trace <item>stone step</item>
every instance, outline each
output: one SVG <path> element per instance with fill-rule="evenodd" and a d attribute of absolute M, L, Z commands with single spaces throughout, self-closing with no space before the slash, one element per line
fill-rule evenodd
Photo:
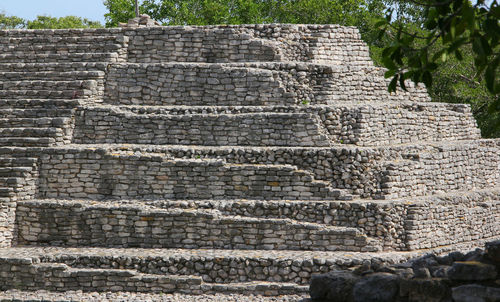
<path fill-rule="evenodd" d="M 10 109 L 0 108 L 0 118 L 30 118 L 53 117 L 71 117 L 74 113 L 75 109 L 57 108 L 42 108 L 30 109 L 22 108 Z"/>
<path fill-rule="evenodd" d="M 256 295 L 250 291 L 246 293 L 238 294 L 233 293 L 229 294 L 222 293 L 208 294 L 196 294 L 174 293 L 170 294 L 160 293 L 141 293 L 119 292 L 85 292 L 77 291 L 55 292 L 50 292 L 43 290 L 32 291 L 10 290 L 0 292 L 0 299 L 7 301 L 27 302 L 40 301 L 115 301 L 127 302 L 140 301 L 156 302 L 173 301 L 196 302 L 211 302 L 215 301 L 234 302 L 254 300 L 258 299 L 261 302 L 275 302 L 277 298 L 281 301 L 307 301 L 308 297 L 310 296 L 308 292 L 301 294 L 279 295 L 279 297 L 271 296 Z M 301 292 L 297 288 L 291 292 Z"/>
<path fill-rule="evenodd" d="M 0 138 L 15 137 L 30 137 L 34 138 L 41 137 L 55 137 L 53 138 L 62 137 L 64 134 L 63 129 L 59 128 L 35 128 L 31 127 L 25 128 L 16 128 L 12 127 L 10 128 L 0 128 Z"/>
<path fill-rule="evenodd" d="M 90 72 L 88 71 L 96 72 L 100 71 L 105 72 L 108 67 L 109 63 L 101 62 L 66 62 L 34 63 L 26 62 L 0 63 L 0 72 L 28 72 L 32 73 L 43 72 Z"/>
<path fill-rule="evenodd" d="M 0 145 L 9 146 L 35 147 L 46 147 L 54 145 L 57 141 L 55 138 L 51 137 L 0 137 Z"/>
<path fill-rule="evenodd" d="M 26 263 L 62 263 L 74 268 L 115 269 L 135 270 L 143 274 L 166 275 L 184 275 L 201 277 L 203 284 L 224 284 L 230 286 L 236 283 L 240 283 L 256 281 L 261 282 L 291 283 L 299 285 L 307 285 L 313 274 L 323 273 L 338 269 L 349 269 L 365 263 L 381 266 L 385 264 L 399 263 L 426 252 L 377 252 L 377 253 L 301 251 L 237 250 L 199 249 L 150 249 L 128 248 L 95 248 L 81 247 L 75 248 L 53 247 L 38 247 L 18 246 L 0 249 L 1 259 L 9 259 L 18 263 L 22 260 Z"/>
<path fill-rule="evenodd" d="M 384 167 L 380 180 L 381 193 L 386 198 L 398 198 L 410 196 L 416 196 L 442 194 L 446 192 L 495 188 L 500 185 L 500 146 L 497 141 L 479 140 L 467 140 L 455 142 L 444 142 L 426 145 L 417 145 L 402 147 L 405 151 L 395 160 L 380 162 Z"/>
<path fill-rule="evenodd" d="M 15 193 L 13 188 L 9 187 L 3 187 L 1 186 L 5 184 L 1 184 L 1 180 L 0 183 L 0 198 L 9 198 L 13 196 L 14 196 Z"/>
<path fill-rule="evenodd" d="M 122 30 L 118 28 L 96 28 L 94 29 L 45 29 L 25 30 L 21 29 L 17 30 L 6 30 L 0 31 L 0 37 L 5 38 L 16 38 L 39 39 L 45 37 L 46 39 L 62 37 L 78 37 L 87 39 L 96 36 L 115 36 L 122 33 Z"/>
<path fill-rule="evenodd" d="M 75 90 L 77 91 L 85 89 L 96 89 L 97 84 L 97 80 L 52 80 L 30 80 L 8 81 L 4 81 L 0 82 L 0 91 L 6 91 L 13 90 L 11 91 L 26 90 L 51 90 L 68 91 Z"/>
<path fill-rule="evenodd" d="M 22 157 L 7 157 L 3 155 L 1 156 L 0 157 L 0 167 L 32 167 L 38 162 L 38 158 L 30 157 L 32 158 Z"/>
<path fill-rule="evenodd" d="M 281 297 L 285 295 L 305 295 L 309 293 L 309 285 L 298 285 L 293 283 L 275 282 L 259 282 L 256 281 L 252 282 L 238 282 L 227 284 L 201 284 L 201 292 L 209 294 L 219 293 L 230 294 L 245 294 L 265 296 L 277 296 Z"/>
<path fill-rule="evenodd" d="M 0 167 L 0 177 L 25 177 L 31 173 L 32 171 L 32 167 Z"/>
<path fill-rule="evenodd" d="M 430 100 L 424 89 L 412 87 L 406 92 L 400 91 L 396 94 L 389 94 L 386 89 L 388 82 L 383 76 L 383 70 L 375 67 L 351 68 L 344 66 L 338 66 L 298 63 L 259 63 L 212 64 L 188 63 L 124 64 L 112 64 L 108 74 L 105 101 L 110 104 L 119 105 L 166 105 L 175 106 L 180 105 L 252 106 L 318 104 L 328 105 L 341 102 L 364 101 L 378 102 L 395 101 L 403 101 L 426 102 Z"/>
<path fill-rule="evenodd" d="M 41 167 L 40 196 L 51 198 L 89 198 L 93 199 L 114 198 L 135 198 L 139 196 L 148 199 L 227 199 L 242 198 L 271 200 L 275 199 L 284 200 L 300 199 L 305 200 L 314 200 L 353 199 L 346 191 L 331 187 L 329 183 L 317 181 L 310 171 L 300 170 L 291 165 L 269 164 L 226 164 L 224 160 L 196 158 L 184 159 L 166 157 L 164 154 L 155 154 L 127 152 L 105 152 L 92 149 L 79 149 L 72 160 L 63 160 L 58 154 L 66 149 L 42 155 L 44 163 Z M 68 175 L 57 167 L 79 171 L 76 175 Z M 69 178 L 81 178 L 82 182 L 72 183 Z M 130 176 L 122 180 L 122 173 Z"/>
<path fill-rule="evenodd" d="M 71 36 L 59 36 L 51 34 L 52 35 L 41 35 L 16 37 L 11 35 L 7 36 L 0 36 L 0 43 L 10 47 L 20 45 L 30 45 L 35 46 L 44 45 L 51 45 L 53 46 L 57 44 L 57 46 L 65 45 L 82 44 L 85 46 L 94 44 L 97 45 L 104 45 L 113 44 L 117 41 L 117 36 L 113 35 L 78 36 L 77 35 Z"/>
<path fill-rule="evenodd" d="M 98 78 L 104 78 L 106 72 L 97 70 L 93 70 L 89 71 L 46 71 L 32 72 L 28 71 L 0 72 L 0 76 L 3 81 L 21 81 L 34 80 L 32 81 L 40 80 L 49 81 L 47 80 L 56 81 L 83 80 L 90 80 Z"/>
<path fill-rule="evenodd" d="M 0 187 L 6 188 L 19 187 L 25 184 L 26 182 L 25 178 L 23 177 L 0 177 Z"/>
<path fill-rule="evenodd" d="M 328 147 L 331 143 L 326 131 L 318 117 L 308 113 L 273 113 L 208 114 L 172 115 L 145 115 L 95 108 L 91 110 L 84 110 L 84 116 L 78 115 L 75 125 L 74 142 L 83 144 L 102 143 L 121 143 L 167 145 L 177 145 L 228 146 L 232 145 L 245 146 L 303 146 Z"/>
<path fill-rule="evenodd" d="M 39 118 L 0 118 L 0 128 L 8 128 L 17 127 L 15 128 L 26 127 L 40 128 L 51 127 L 58 128 L 63 127 L 72 123 L 72 117 L 41 117 Z"/>
<path fill-rule="evenodd" d="M 109 204 L 105 202 L 89 201 L 83 202 L 35 200 L 21 203 L 17 209 L 19 244 L 37 245 L 41 243 L 48 244 L 59 244 L 67 246 L 137 247 L 148 248 L 186 248 L 197 249 L 204 248 L 270 250 L 367 251 L 374 252 L 380 249 L 376 240 L 367 237 L 358 229 L 346 227 L 336 227 L 313 223 L 301 222 L 290 219 L 259 218 L 225 215 L 213 210 L 167 209 L 128 205 L 124 206 Z"/>
<path fill-rule="evenodd" d="M 60 54 L 50 53 L 31 53 L 30 56 L 26 56 L 23 52 L 6 53 L 0 54 L 0 63 L 14 63 L 18 62 L 33 63 L 39 63 L 56 62 L 60 63 L 83 62 L 114 62 L 118 61 L 119 57 L 118 53 L 101 53 L 97 52 L 89 53 L 81 52 L 69 53 L 62 56 Z"/>
<path fill-rule="evenodd" d="M 5 270 L 0 276 L 1 283 L 0 288 L 3 290 L 15 288 L 27 290 L 31 290 L 44 289 L 50 291 L 58 291 L 79 290 L 87 292 L 91 291 L 108 292 L 126 291 L 131 292 L 166 292 L 187 291 L 200 293 L 201 278 L 193 276 L 160 275 L 144 274 L 138 273 L 134 270 L 110 269 L 72 268 L 64 264 L 54 263 L 41 263 L 29 264 L 29 261 L 20 261 L 17 263 L 11 259 L 0 259 L 1 266 L 16 266 L 17 270 L 7 275 Z M 48 275 L 51 276 L 50 281 L 44 277 Z"/>
<path fill-rule="evenodd" d="M 0 272 L 0 289 L 7 290 L 14 288 L 24 290 L 38 290 L 43 289 L 50 292 L 63 292 L 75 290 L 86 292 L 128 292 L 165 293 L 204 294 L 220 293 L 231 294 L 246 294 L 270 296 L 275 296 L 295 294 L 305 294 L 308 290 L 308 286 L 301 286 L 293 283 L 275 282 L 237 282 L 229 284 L 217 284 L 203 283 L 200 277 L 184 275 L 163 275 L 139 273 L 135 270 L 111 269 L 75 268 L 59 263 L 38 263 L 30 264 L 28 259 L 16 263 L 15 259 L 0 259 L 1 264 L 5 271 Z M 4 274 L 9 267 L 15 272 L 10 274 Z M 51 276 L 50 281 L 45 278 L 47 275 Z"/>
<path fill-rule="evenodd" d="M 422 141 L 461 140 L 481 138 L 469 108 L 463 105 L 428 103 L 390 103 L 382 104 L 363 102 L 353 102 L 329 105 L 261 106 L 113 106 L 106 105 L 88 106 L 79 109 L 75 135 L 77 143 L 137 143 L 148 144 L 249 145 L 305 145 L 304 137 L 300 137 L 301 133 L 308 132 L 307 140 L 319 136 L 319 140 L 309 144 L 315 146 L 342 144 L 353 144 L 363 146 L 377 146 Z M 212 127 L 224 129 L 213 131 Z M 258 119 L 257 125 L 251 123 Z M 436 123 L 437 117 L 442 122 Z M 273 143 L 267 137 L 272 137 Z"/>
<path fill-rule="evenodd" d="M 43 41 L 39 44 L 31 44 L 30 41 L 25 41 L 21 44 L 0 45 L 0 51 L 3 53 L 22 53 L 30 58 L 31 54 L 44 53 L 63 55 L 70 53 L 94 52 L 101 53 L 106 52 L 104 53 L 116 52 L 123 48 L 123 45 L 116 42 L 114 38 L 101 44 L 87 42 L 81 43 L 76 43 L 69 40 L 69 43 L 53 44 L 48 41 Z"/>
<path fill-rule="evenodd" d="M 70 89 L 66 89 L 67 86 L 61 85 L 60 90 L 40 89 L 33 87 L 28 87 L 28 89 L 4 90 L 0 90 L 0 98 L 16 99 L 42 98 L 53 99 L 68 99 L 87 98 L 92 95 L 92 91 L 81 88 Z"/>
<path fill-rule="evenodd" d="M 39 99 L 0 99 L 0 108 L 1 112 L 15 111 L 16 109 L 35 110 L 40 110 L 47 109 L 54 110 L 56 113 L 60 110 L 72 109 L 80 105 L 80 100 L 71 100 L 57 99 L 53 100 Z"/>

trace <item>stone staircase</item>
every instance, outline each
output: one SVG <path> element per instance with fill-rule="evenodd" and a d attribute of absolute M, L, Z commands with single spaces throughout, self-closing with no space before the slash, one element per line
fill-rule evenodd
<path fill-rule="evenodd" d="M 0 31 L 0 158 L 0 245 L 0 290 L 34 291 L 133 292 L 155 295 L 161 293 L 208 294 L 305 295 L 311 274 L 332 270 L 399 262 L 431 250 L 439 252 L 481 246 L 484 241 L 500 237 L 500 141 L 482 139 L 467 105 L 430 103 L 426 90 L 409 84 L 409 92 L 387 93 L 383 71 L 371 64 L 367 49 L 354 28 L 326 25 L 247 25 L 202 27 L 164 27 L 80 30 Z"/>

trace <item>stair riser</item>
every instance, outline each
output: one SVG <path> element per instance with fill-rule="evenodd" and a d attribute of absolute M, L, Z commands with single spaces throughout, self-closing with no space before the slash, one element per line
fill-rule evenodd
<path fill-rule="evenodd" d="M 45 128 L 41 129 L 25 128 L 18 129 L 14 128 L 0 128 L 0 138 L 13 137 L 51 137 L 56 138 L 62 136 L 62 129 L 54 128 Z"/>
<path fill-rule="evenodd" d="M 40 205 L 25 203 L 17 209 L 16 216 L 19 236 L 18 243 L 34 245 L 46 243 L 51 244 L 61 244 L 67 246 L 131 247 L 150 248 L 203 248 L 236 249 L 295 250 L 317 250 L 376 251 L 374 247 L 368 245 L 366 238 L 354 229 L 323 229 L 318 226 L 306 225 L 277 220 L 264 220 L 233 218 L 221 218 L 200 212 L 164 212 L 158 211 L 148 212 L 131 208 L 81 208 L 80 204 L 60 206 L 56 203 Z"/>
<path fill-rule="evenodd" d="M 30 138 L 32 137 L 7 137 L 3 138 L 0 138 L 0 145 L 7 146 L 30 147 L 47 147 L 56 145 L 59 143 L 60 145 L 63 141 L 61 138 L 59 141 L 54 138 L 46 137 Z"/>
<path fill-rule="evenodd" d="M 43 53 L 64 55 L 70 53 L 83 53 L 87 52 L 90 53 L 94 53 L 113 52 L 118 51 L 123 48 L 123 45 L 117 44 L 112 42 L 99 45 L 87 44 L 84 43 L 80 44 L 75 44 L 71 43 L 65 44 L 56 44 L 58 45 L 50 44 L 19 44 L 3 46 L 4 47 L 0 46 L 0 52 L 5 53 L 24 53 L 28 57 L 32 54 L 38 54 Z"/>
<path fill-rule="evenodd" d="M 308 114 L 251 114 L 229 115 L 152 116 L 119 114 L 105 110 L 100 111 L 85 111 L 83 118 L 77 114 L 74 142 L 86 144 L 93 143 L 118 143 L 151 144 L 161 145 L 168 144 L 219 146 L 237 145 L 242 146 L 307 146 L 324 147 L 329 146 L 330 142 L 320 121 Z"/>
<path fill-rule="evenodd" d="M 61 63 L 84 62 L 117 62 L 119 59 L 118 54 L 112 53 L 77 53 L 67 54 L 63 56 L 54 53 L 36 54 L 32 54 L 29 56 L 25 56 L 24 53 L 18 52 L 20 53 L 12 53 L 4 54 L 0 55 L 0 63 L 16 63 L 20 62 L 31 63 Z"/>
<path fill-rule="evenodd" d="M 100 91 L 77 89 L 56 91 L 58 90 L 37 90 L 33 87 L 28 90 L 0 90 L 0 98 L 19 99 L 35 98 L 42 99 L 87 99 L 100 96 L 101 95 Z"/>
<path fill-rule="evenodd" d="M 4 72 L 0 71 L 0 76 L 3 82 L 14 81 L 25 81 L 30 80 L 35 81 L 39 80 L 50 81 L 63 81 L 76 80 L 74 81 L 91 80 L 105 77 L 105 72 L 96 71 L 76 72 L 67 73 L 69 72 L 31 72 L 27 71 L 19 72 Z"/>
<path fill-rule="evenodd" d="M 245 165 L 259 163 L 263 165 L 290 165 L 295 166 L 309 174 L 304 181 L 315 179 L 331 182 L 334 188 L 341 188 L 347 193 L 353 193 L 365 196 L 379 194 L 379 189 L 373 185 L 377 184 L 378 170 L 376 163 L 381 158 L 381 154 L 375 150 L 344 148 L 319 149 L 309 148 L 271 148 L 241 147 L 214 149 L 206 148 L 191 148 L 171 146 L 157 151 L 169 157 L 181 159 L 210 159 L 223 158 L 230 164 L 241 164 Z M 78 198 L 102 198 L 106 196 L 97 191 L 91 191 L 91 187 L 106 189 L 105 183 L 114 184 L 118 194 L 124 198 L 137 198 L 139 193 L 132 195 L 137 185 L 132 185 L 129 191 L 130 195 L 124 192 L 118 193 L 121 189 L 117 185 L 123 181 L 127 184 L 125 173 L 121 167 L 115 171 L 104 172 L 100 165 L 106 161 L 95 159 L 102 157 L 105 153 L 87 149 L 81 150 L 71 148 L 62 150 L 51 150 L 43 153 L 45 163 L 49 165 L 44 169 L 47 176 L 55 177 L 59 172 L 53 167 L 57 165 L 69 168 L 67 164 L 73 164 L 77 161 L 90 164 L 83 167 L 84 173 L 79 176 L 87 182 L 90 187 L 80 193 L 72 191 L 71 196 Z M 237 180 L 225 178 L 224 183 L 230 181 L 233 185 L 232 192 L 236 189 L 234 185 L 242 184 L 243 180 L 251 176 L 253 180 L 267 181 L 261 185 L 268 187 L 275 186 L 280 187 L 281 175 L 277 175 L 267 178 L 262 175 L 249 175 Z M 58 197 L 58 191 L 49 188 L 59 186 L 54 183 L 41 181 L 42 187 L 41 192 L 47 192 L 46 197 Z M 214 196 L 220 197 L 219 192 L 211 193 L 200 186 L 213 182 L 205 180 L 195 181 L 195 185 L 199 185 L 205 199 Z M 253 198 L 247 184 L 239 188 L 242 195 L 231 194 L 225 199 L 229 199 L 231 195 L 237 198 L 244 197 L 258 199 L 257 195 Z M 162 194 L 151 194 L 152 190 L 142 189 L 140 195 L 151 198 L 164 198 Z M 152 177 L 159 176 L 165 184 L 169 178 L 178 176 L 155 172 Z M 156 160 L 148 160 L 144 158 L 143 169 L 154 171 L 148 166 L 157 165 Z M 178 198 L 192 196 L 181 191 L 177 195 L 173 194 L 167 196 Z M 294 199 L 311 199 L 305 195 L 292 197 L 289 193 L 287 198 Z M 143 184 L 154 181 L 138 177 Z M 63 191 L 60 197 L 70 197 L 67 191 Z M 100 164 L 90 170 L 86 167 L 93 164 Z M 210 176 L 201 169 L 198 175 Z M 363 165 L 353 165 L 358 159 L 362 161 Z M 80 164 L 74 167 L 78 171 L 83 168 Z M 75 159 L 64 160 L 65 156 L 71 156 Z M 72 175 L 67 175 L 68 181 L 74 179 Z M 213 183 L 220 177 L 214 174 Z M 267 199 L 272 199 L 272 195 L 263 195 Z M 137 175 L 136 171 L 130 171 L 131 175 Z M 95 179 L 91 179 L 87 175 L 95 175 Z M 67 190 L 70 184 L 61 186 Z M 24 156 L 30 156 L 31 152 L 27 152 Z M 110 165 L 105 165 L 106 169 L 110 169 Z M 114 194 L 106 195 L 112 198 Z M 111 149 L 108 153 L 115 152 Z M 105 194 L 110 192 L 109 188 Z"/>
<path fill-rule="evenodd" d="M 223 28 L 205 28 L 191 27 L 187 28 L 171 27 L 155 28 L 155 35 L 151 36 L 149 31 L 133 31 L 134 35 L 130 37 L 128 59 L 132 62 L 205 62 L 209 63 L 218 62 L 289 61 L 323 61 L 333 65 L 349 61 L 353 65 L 371 65 L 368 53 L 367 47 L 357 39 L 357 35 L 354 31 L 349 33 L 329 25 L 319 27 L 314 25 L 292 26 L 282 25 L 279 31 L 260 25 L 239 26 L 227 26 Z M 343 44 L 327 37 L 342 39 Z M 349 44 L 349 50 L 342 45 Z"/>
<path fill-rule="evenodd" d="M 0 90 L 28 90 L 26 89 L 34 90 L 51 90 L 49 89 L 65 91 L 70 90 L 94 89 L 98 86 L 98 82 L 94 80 L 90 80 L 60 81 L 52 81 L 49 79 L 45 80 L 23 81 L 11 81 L 13 82 L 5 81 L 0 83 Z"/>
<path fill-rule="evenodd" d="M 43 265 L 45 266 L 17 263 L 13 264 L 12 261 L 0 261 L 3 270 L 0 273 L 0 289 L 5 290 L 11 289 L 30 290 L 66 291 L 73 290 L 79 290 L 87 292 L 115 292 L 119 291 L 140 292 L 162 292 L 169 293 L 183 291 L 195 293 L 201 293 L 200 289 L 201 279 L 194 277 L 179 277 L 173 278 L 166 276 L 153 276 L 155 277 L 127 274 L 111 270 L 97 271 L 73 270 L 69 270 L 60 265 Z M 50 275 L 50 279 L 46 278 Z"/>
<path fill-rule="evenodd" d="M 403 151 L 403 155 L 399 154 L 394 161 L 387 161 L 383 170 L 380 186 L 383 194 L 387 198 L 397 198 L 409 196 L 417 196 L 439 194 L 444 192 L 472 190 L 498 186 L 500 182 L 500 149 L 495 141 L 483 141 L 472 143 L 465 143 L 453 145 L 435 146 L 415 146 L 409 147 Z M 396 154 L 391 154 L 390 157 Z"/>
<path fill-rule="evenodd" d="M 46 73 L 49 75 L 55 75 L 59 73 L 71 75 L 79 75 L 94 74 L 101 75 L 106 72 L 106 71 L 110 63 L 102 62 L 87 62 L 83 61 L 71 63 L 62 61 L 62 62 L 33 63 L 18 61 L 17 62 L 9 63 L 0 62 L 0 72 L 4 72 L 8 75 L 13 73 L 16 74 L 37 74 Z M 1 53 L 0 58 L 2 58 Z"/>
<path fill-rule="evenodd" d="M 160 157 L 136 157 L 132 155 L 114 153 L 95 160 L 97 154 L 79 153 L 78 158 L 64 159 L 55 154 L 48 154 L 43 157 L 40 172 L 40 196 L 51 198 L 134 198 L 139 197 L 143 198 L 198 199 L 226 199 L 239 198 L 262 199 L 300 199 L 304 200 L 335 199 L 342 196 L 340 190 L 333 190 L 327 183 L 315 181 L 310 173 L 298 170 L 291 166 L 259 165 L 225 165 L 222 161 L 190 160 L 166 160 Z M 75 172 L 67 173 L 68 169 Z"/>
<path fill-rule="evenodd" d="M 238 284 L 234 285 L 218 284 L 204 284 L 199 277 L 187 276 L 141 275 L 132 271 L 112 270 L 73 269 L 59 264 L 24 264 L 28 261 L 22 261 L 6 259 L 0 262 L 2 268 L 0 272 L 0 290 L 6 290 L 13 289 L 31 291 L 42 290 L 60 292 L 70 291 L 95 292 L 119 292 L 123 291 L 141 293 L 178 293 L 199 295 L 199 294 L 222 293 L 227 294 L 232 293 L 237 294 L 271 296 L 306 294 L 308 287 L 287 283 L 281 284 L 277 283 L 269 284 L 264 283 L 256 284 Z"/>
<path fill-rule="evenodd" d="M 79 106 L 79 100 L 48 100 L 26 99 L 18 99 L 8 100 L 2 99 L 4 100 L 0 100 L 0 109 L 2 112 L 17 111 L 22 111 L 21 108 L 28 112 L 36 112 L 39 110 L 43 111 L 60 112 L 68 112 L 65 110 L 70 110 Z"/>
<path fill-rule="evenodd" d="M 410 89 L 411 93 L 403 92 L 392 97 L 385 88 L 387 84 L 383 78 L 380 70 L 374 68 L 354 70 L 335 69 L 330 66 L 313 66 L 309 65 L 261 63 L 237 64 L 215 64 L 205 65 L 173 63 L 171 64 L 120 64 L 112 65 L 109 71 L 106 86 L 106 102 L 111 104 L 134 105 L 184 105 L 188 106 L 201 105 L 236 106 L 291 105 L 301 105 L 336 104 L 340 102 L 365 101 L 414 101 L 427 102 L 428 98 L 427 94 Z M 346 77 L 346 72 L 351 75 Z"/>
<path fill-rule="evenodd" d="M 0 119 L 0 128 L 20 128 L 24 127 L 43 128 L 66 128 L 74 124 L 71 118 L 63 118 L 59 117 L 55 118 L 45 117 L 41 117 L 39 118 L 4 118 Z"/>
<path fill-rule="evenodd" d="M 56 117 L 69 117 L 73 115 L 74 110 L 70 109 L 47 109 L 43 108 L 35 109 L 2 109 L 0 106 L 0 118 L 7 118 L 11 119 L 16 118 L 33 118 Z"/>

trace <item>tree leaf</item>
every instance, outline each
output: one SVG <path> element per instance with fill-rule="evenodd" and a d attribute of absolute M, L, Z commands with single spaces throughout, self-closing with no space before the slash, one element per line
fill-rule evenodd
<path fill-rule="evenodd" d="M 391 81 L 388 87 L 388 91 L 390 92 L 394 92 L 396 91 L 397 83 L 399 75 L 397 74 L 396 74 Z"/>
<path fill-rule="evenodd" d="M 405 77 L 403 76 L 401 76 L 399 80 L 400 86 L 404 91 L 408 91 L 407 90 L 405 83 Z"/>
<path fill-rule="evenodd" d="M 422 75 L 422 81 L 426 86 L 426 87 L 430 88 L 432 85 L 432 75 L 429 71 L 425 71 Z"/>

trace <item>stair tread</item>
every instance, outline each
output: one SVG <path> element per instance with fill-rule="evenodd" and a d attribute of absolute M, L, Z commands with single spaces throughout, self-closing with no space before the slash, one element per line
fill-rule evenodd
<path fill-rule="evenodd" d="M 105 257 L 109 258 L 134 257 L 145 259 L 154 259 L 182 257 L 189 258 L 209 258 L 213 259 L 220 258 L 267 259 L 281 259 L 300 260 L 313 259 L 345 262 L 360 261 L 377 257 L 383 259 L 390 259 L 391 261 L 400 262 L 427 253 L 427 250 L 407 252 L 396 251 L 388 252 L 370 252 L 318 251 L 284 250 L 241 250 L 235 249 L 231 250 L 217 249 L 196 249 L 160 248 L 156 249 L 134 248 L 105 248 L 83 247 L 72 248 L 70 247 L 57 247 L 18 246 L 7 248 L 0 248 L 0 259 L 49 259 L 53 262 L 59 259 L 68 259 L 82 257 Z"/>
<path fill-rule="evenodd" d="M 163 301 L 210 302 L 218 301 L 231 302 L 249 301 L 255 297 L 249 298 L 252 293 L 240 294 L 234 294 L 228 295 L 223 293 L 219 293 L 198 295 L 177 293 L 173 294 L 163 293 L 134 293 L 131 295 L 127 292 L 117 292 L 113 293 L 109 292 L 76 292 L 72 291 L 64 292 L 50 292 L 45 290 L 33 291 L 12 290 L 0 291 L 0 298 L 9 301 L 29 302 L 38 301 L 131 301 L 145 301 L 158 302 Z M 310 295 L 303 293 L 293 293 L 295 294 L 280 295 L 280 301 L 304 301 Z M 277 302 L 276 297 L 269 297 L 259 296 L 257 301 L 266 302 Z"/>
<path fill-rule="evenodd" d="M 98 201 L 77 202 L 70 200 L 49 200 L 35 200 L 22 202 L 22 204 L 38 204 L 71 205 L 77 204 L 81 206 L 81 208 L 113 208 L 119 206 L 119 207 L 134 208 L 144 211 L 144 215 L 159 213 L 175 215 L 181 214 L 185 214 L 194 216 L 199 215 L 204 215 L 211 216 L 215 219 L 223 221 L 228 220 L 232 221 L 236 220 L 242 223 L 271 223 L 275 225 L 284 224 L 293 225 L 310 229 L 315 229 L 323 231 L 326 233 L 343 233 L 347 232 L 353 235 L 361 235 L 361 231 L 353 227 L 335 226 L 311 222 L 307 222 L 286 218 L 276 218 L 254 217 L 244 216 L 238 215 L 224 214 L 217 210 L 211 209 L 193 209 L 171 208 L 160 208 L 144 204 L 140 205 L 128 204 L 124 205 L 119 203 L 115 203 L 107 201 L 102 202 Z"/>

